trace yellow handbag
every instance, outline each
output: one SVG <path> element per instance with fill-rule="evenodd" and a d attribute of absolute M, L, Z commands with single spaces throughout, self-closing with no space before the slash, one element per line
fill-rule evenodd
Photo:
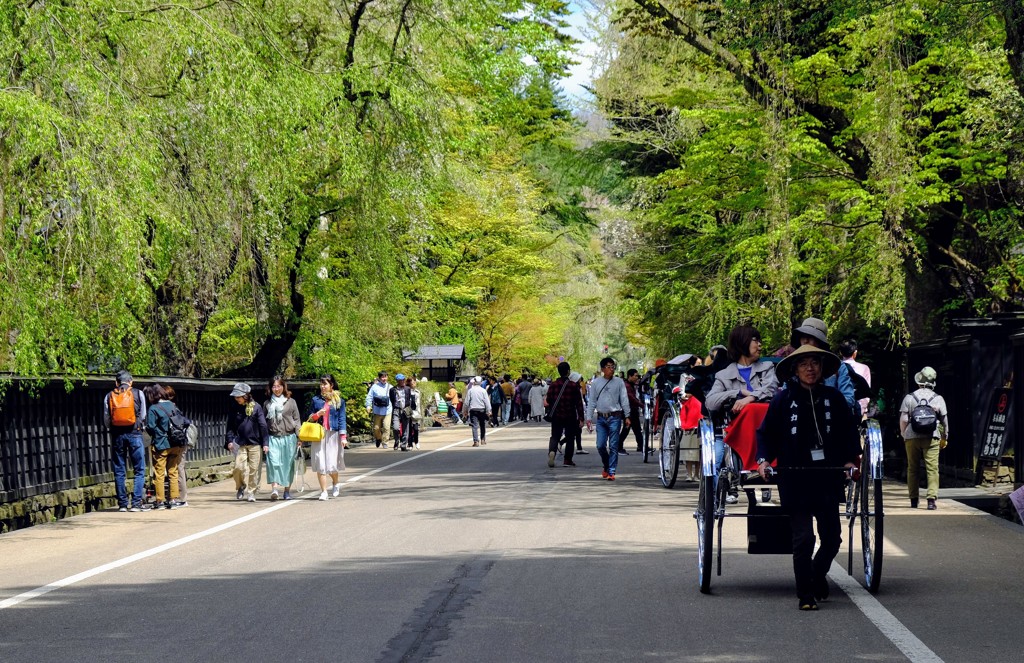
<path fill-rule="evenodd" d="M 298 433 L 299 440 L 303 442 L 319 442 L 323 439 L 325 432 L 323 427 L 321 424 L 307 421 L 302 424 Z"/>

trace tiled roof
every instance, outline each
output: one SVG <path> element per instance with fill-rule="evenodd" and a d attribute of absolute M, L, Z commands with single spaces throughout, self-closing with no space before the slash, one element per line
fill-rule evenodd
<path fill-rule="evenodd" d="M 407 351 L 403 352 L 403 359 L 408 360 L 465 360 L 465 350 L 464 345 L 424 345 L 419 348 L 418 352 L 414 353 Z"/>

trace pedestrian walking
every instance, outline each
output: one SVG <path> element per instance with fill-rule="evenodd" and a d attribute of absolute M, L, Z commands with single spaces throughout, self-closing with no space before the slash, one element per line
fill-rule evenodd
<path fill-rule="evenodd" d="M 463 404 L 463 414 L 472 427 L 473 441 L 473 447 L 486 446 L 486 435 L 487 419 L 491 412 L 491 401 L 486 391 L 481 384 L 482 379 L 478 376 L 472 379 L 471 385 L 464 395 Z"/>
<path fill-rule="evenodd" d="M 566 439 L 565 445 L 575 443 L 576 455 L 589 455 L 589 452 L 582 446 L 582 437 L 583 425 L 576 427 L 574 439 Z M 585 383 L 580 372 L 572 371 L 569 376 L 569 380 L 579 386 L 585 414 L 587 405 Z"/>
<path fill-rule="evenodd" d="M 386 433 L 390 425 L 391 397 L 391 388 L 388 382 L 388 372 L 381 369 L 378 373 L 377 379 L 371 386 L 366 396 L 365 405 L 367 412 L 372 417 L 372 432 L 375 439 L 375 447 L 387 449 L 388 437 Z"/>
<path fill-rule="evenodd" d="M 571 365 L 567 362 L 560 362 L 557 367 L 559 378 L 552 383 L 548 393 L 551 398 L 548 407 L 550 412 L 551 430 L 549 441 L 548 466 L 554 468 L 556 455 L 560 445 L 564 443 L 563 466 L 575 466 L 573 459 L 574 442 L 584 422 L 585 413 L 582 395 L 580 391 L 578 381 L 571 381 Z"/>
<path fill-rule="evenodd" d="M 621 427 L 618 439 L 618 454 L 629 455 L 624 448 L 624 442 L 632 430 L 636 443 L 636 451 L 640 453 L 643 449 L 643 437 L 638 386 L 641 377 L 638 369 L 632 368 L 626 372 L 625 385 L 630 406 L 629 413 L 630 425 Z"/>
<path fill-rule="evenodd" d="M 283 499 L 288 500 L 292 499 L 290 491 L 294 479 L 296 454 L 301 444 L 297 436 L 302 423 L 300 412 L 284 378 L 279 375 L 273 377 L 267 387 L 268 400 L 264 404 L 269 434 L 269 443 L 263 450 L 266 458 L 267 472 L 267 479 L 272 489 L 270 500 L 275 501 L 282 497 L 278 489 L 283 489 Z"/>
<path fill-rule="evenodd" d="M 146 431 L 150 434 L 154 473 L 154 491 L 155 495 L 154 508 L 176 508 L 181 507 L 178 471 L 180 458 L 187 442 L 187 428 L 192 424 L 167 397 L 165 390 L 158 384 L 148 386 L 143 390 L 147 401 Z M 165 482 L 169 483 L 169 502 L 166 493 Z"/>
<path fill-rule="evenodd" d="M 340 495 L 339 471 L 345 469 L 344 460 L 344 449 L 347 439 L 346 404 L 339 391 L 336 380 L 332 374 L 325 374 L 320 377 L 320 394 L 312 398 L 312 411 L 308 417 L 308 421 L 318 421 L 325 428 L 324 437 L 318 442 L 311 443 L 311 463 L 321 489 L 318 500 L 326 501 L 328 496 L 336 498 Z M 327 477 L 331 478 L 332 485 L 329 493 L 327 486 Z"/>
<path fill-rule="evenodd" d="M 449 388 L 444 397 L 448 407 L 449 416 L 458 424 L 463 423 L 459 413 L 460 407 L 460 397 L 455 382 L 449 382 Z"/>
<path fill-rule="evenodd" d="M 419 406 L 414 400 L 414 396 L 411 389 L 406 383 L 406 376 L 400 372 L 396 376 L 396 386 L 390 390 L 389 396 L 392 413 L 392 426 L 395 440 L 394 449 L 408 452 L 412 410 Z"/>
<path fill-rule="evenodd" d="M 269 432 L 263 408 L 253 400 L 250 386 L 245 383 L 236 383 L 230 393 L 236 404 L 228 416 L 225 448 L 235 454 L 233 475 L 235 481 L 236 499 L 256 502 L 255 493 L 257 489 L 257 475 L 261 459 L 261 451 L 269 442 Z"/>
<path fill-rule="evenodd" d="M 859 350 L 857 342 L 851 339 L 848 339 L 841 342 L 839 346 L 839 350 L 842 361 L 852 369 L 853 374 L 850 376 L 853 380 L 855 389 L 855 398 L 857 395 L 857 380 L 854 375 L 859 376 L 865 386 L 870 390 L 871 384 L 871 371 L 869 366 L 857 360 Z M 862 419 L 866 419 L 869 415 L 870 397 L 862 397 L 857 400 L 860 408 L 860 414 Z"/>
<path fill-rule="evenodd" d="M 520 408 L 520 419 L 525 422 L 530 419 L 531 408 L 530 407 L 529 393 L 533 387 L 533 383 L 525 373 L 517 386 L 517 391 L 519 396 Z"/>
<path fill-rule="evenodd" d="M 491 426 L 496 427 L 500 425 L 502 421 L 502 414 L 505 401 L 505 395 L 496 377 L 492 376 L 488 378 L 489 385 L 488 391 L 491 403 Z"/>
<path fill-rule="evenodd" d="M 618 437 L 621 427 L 630 425 L 628 414 L 630 406 L 624 381 L 615 375 L 616 363 L 611 357 L 605 357 L 600 362 L 601 375 L 593 380 L 589 389 L 591 396 L 586 412 L 586 424 L 588 431 L 596 429 L 597 448 L 602 460 L 603 470 L 602 477 L 611 481 L 616 479 L 618 456 Z"/>
<path fill-rule="evenodd" d="M 146 402 L 141 392 L 133 387 L 133 377 L 126 369 L 116 373 L 114 389 L 105 395 L 103 409 L 103 421 L 108 430 L 112 447 L 112 458 L 118 507 L 120 512 L 137 512 L 150 508 L 143 502 L 144 496 L 146 472 L 145 451 L 142 434 L 147 414 Z M 129 462 L 133 470 L 133 489 L 130 501 L 126 485 L 126 469 Z"/>
<path fill-rule="evenodd" d="M 938 375 L 932 367 L 926 366 L 913 376 L 918 389 L 906 395 L 900 406 L 900 430 L 905 442 L 907 458 L 907 483 L 911 508 L 917 508 L 919 503 L 919 464 L 924 461 L 927 485 L 927 509 L 936 510 L 939 485 L 939 450 L 945 447 L 948 440 L 948 412 L 944 399 L 934 391 Z"/>
<path fill-rule="evenodd" d="M 536 422 L 540 422 L 545 413 L 544 406 L 544 401 L 547 391 L 543 381 L 535 378 L 529 393 L 530 416 L 530 420 Z"/>
<path fill-rule="evenodd" d="M 506 374 L 500 379 L 500 385 L 504 398 L 502 404 L 502 423 L 506 425 L 510 422 L 513 401 L 515 397 L 516 393 L 515 387 L 512 383 L 510 376 Z"/>
<path fill-rule="evenodd" d="M 788 385 L 773 398 L 757 434 L 758 473 L 764 480 L 771 470 L 771 463 L 777 460 L 779 494 L 782 508 L 788 515 L 792 533 L 793 563 L 799 610 L 818 610 L 817 602 L 828 598 L 829 588 L 826 575 L 841 545 L 839 505 L 844 499 L 845 476 L 840 468 L 853 469 L 861 452 L 856 420 L 840 391 L 824 384 L 824 378 L 835 373 L 842 363 L 836 355 L 812 345 L 802 345 L 776 366 L 778 380 Z M 819 547 L 814 557 L 814 522 L 817 526 Z"/>
<path fill-rule="evenodd" d="M 407 383 L 410 388 L 413 400 L 413 404 L 411 412 L 409 442 L 411 448 L 420 449 L 419 438 L 421 422 L 423 415 L 423 404 L 420 390 L 417 387 L 417 379 L 413 376 L 407 377 Z"/>

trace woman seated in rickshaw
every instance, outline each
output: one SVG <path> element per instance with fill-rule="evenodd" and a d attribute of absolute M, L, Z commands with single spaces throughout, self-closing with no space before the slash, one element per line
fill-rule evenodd
<path fill-rule="evenodd" d="M 757 329 L 749 325 L 738 325 L 730 333 L 727 345 L 727 350 L 732 363 L 716 374 L 714 384 L 705 399 L 705 404 L 713 419 L 722 422 L 726 414 L 736 418 L 748 405 L 757 402 L 764 403 L 771 400 L 779 388 L 773 363 L 761 360 L 761 336 Z M 716 478 L 724 457 L 725 447 L 721 436 L 716 435 L 715 454 L 715 466 Z M 746 435 L 749 451 L 748 455 L 753 459 L 755 442 L 752 433 L 761 421 L 757 420 L 750 428 L 751 434 Z M 726 499 L 727 503 L 736 503 L 738 490 L 734 485 Z"/>
<path fill-rule="evenodd" d="M 803 345 L 783 360 L 776 367 L 777 378 L 788 386 L 775 396 L 757 433 L 757 465 L 760 476 L 766 479 L 774 460 L 780 470 L 777 480 L 782 507 L 789 516 L 792 533 L 793 562 L 800 610 L 817 610 L 817 601 L 827 599 L 829 592 L 826 575 L 841 545 L 839 505 L 844 499 L 845 476 L 840 468 L 854 468 L 861 452 L 857 424 L 840 391 L 824 384 L 825 378 L 835 374 L 841 364 L 838 356 L 812 345 Z M 815 541 L 811 518 L 817 522 L 819 549 L 812 559 Z"/>

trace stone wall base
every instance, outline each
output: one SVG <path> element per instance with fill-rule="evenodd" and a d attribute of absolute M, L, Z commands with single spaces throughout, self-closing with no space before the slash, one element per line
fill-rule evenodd
<path fill-rule="evenodd" d="M 69 517 L 90 512 L 117 508 L 116 489 L 113 480 L 89 486 L 66 490 L 32 497 L 10 503 L 0 504 L 0 533 L 21 529 L 35 525 L 52 522 Z M 187 483 L 190 487 L 203 485 L 220 481 L 231 477 L 231 466 L 223 464 L 186 468 Z M 131 491 L 132 477 L 130 473 L 127 482 L 129 491 Z"/>

